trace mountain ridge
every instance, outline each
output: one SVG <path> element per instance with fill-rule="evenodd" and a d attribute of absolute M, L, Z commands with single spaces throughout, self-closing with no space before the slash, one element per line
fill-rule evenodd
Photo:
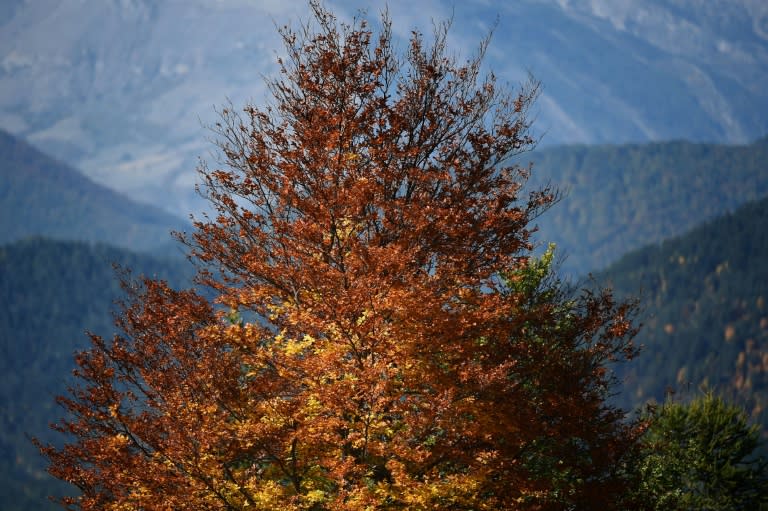
<path fill-rule="evenodd" d="M 31 236 L 46 236 L 61 239 L 108 242 L 119 246 L 151 251 L 170 245 L 170 229 L 183 229 L 187 224 L 180 219 L 154 206 L 138 203 L 109 188 L 94 182 L 76 170 L 51 158 L 24 141 L 0 130 L 0 243 L 6 243 Z"/>
<path fill-rule="evenodd" d="M 642 144 L 562 146 L 544 149 L 520 156 L 522 162 L 532 162 L 533 168 L 532 187 L 550 182 L 564 191 L 561 202 L 536 220 L 540 230 L 536 236 L 542 243 L 555 242 L 566 256 L 562 269 L 574 277 L 608 266 L 629 251 L 681 234 L 698 224 L 736 209 L 746 202 L 768 195 L 768 136 L 745 145 L 712 144 L 683 141 L 654 142 Z"/>
<path fill-rule="evenodd" d="M 86 331 L 110 338 L 117 331 L 112 315 L 117 301 L 125 297 L 113 264 L 131 271 L 131 277 L 165 278 L 175 288 L 190 286 L 193 269 L 185 260 L 156 257 L 101 243 L 53 240 L 37 237 L 0 245 L 0 336 L 0 371 L 3 375 L 3 384 L 0 388 L 0 493 L 3 497 L 1 508 L 7 511 L 60 509 L 46 498 L 61 491 L 63 484 L 46 473 L 43 459 L 29 440 L 30 435 L 44 442 L 59 442 L 62 437 L 47 426 L 58 420 L 63 411 L 56 406 L 55 396 L 64 394 L 67 385 L 73 384 L 74 352 L 90 347 Z"/>
<path fill-rule="evenodd" d="M 688 398 L 700 389 L 712 389 L 743 405 L 768 435 L 768 269 L 768 196 L 743 205 L 736 210 L 699 225 L 682 235 L 649 245 L 626 254 L 615 263 L 597 274 L 595 278 L 598 285 L 610 285 L 618 297 L 640 296 L 642 328 L 635 342 L 645 347 L 636 360 L 616 368 L 625 389 L 618 400 L 625 408 L 635 408 L 648 400 L 662 401 L 669 392 Z"/>
<path fill-rule="evenodd" d="M 93 179 L 147 202 L 167 201 L 170 210 L 185 215 L 203 207 L 193 190 L 198 156 L 208 157 L 205 125 L 216 121 L 213 106 L 225 104 L 228 97 L 236 109 L 251 101 L 262 105 L 267 94 L 262 77 L 276 76 L 275 60 L 283 48 L 274 26 L 308 17 L 305 3 L 260 3 L 230 0 L 213 3 L 173 0 L 157 3 L 146 0 L 64 2 L 56 0 L 12 4 L 0 29 L 0 127 L 36 143 L 58 158 L 76 166 Z M 362 4 L 373 21 L 388 3 L 396 37 L 403 41 L 415 25 L 429 35 L 431 19 L 455 19 L 449 41 L 459 54 L 471 54 L 498 17 L 498 24 L 487 52 L 487 68 L 495 70 L 501 82 L 520 83 L 531 73 L 545 86 L 533 112 L 537 119 L 534 128 L 544 144 L 641 142 L 676 138 L 719 143 L 745 143 L 768 132 L 768 91 L 759 84 L 768 83 L 768 9 L 755 0 L 713 0 L 709 3 L 691 0 L 523 0 L 513 3 L 465 2 L 452 7 L 446 0 L 434 0 L 415 12 L 405 0 L 356 2 L 343 0 L 334 5 L 340 19 L 349 21 Z"/>

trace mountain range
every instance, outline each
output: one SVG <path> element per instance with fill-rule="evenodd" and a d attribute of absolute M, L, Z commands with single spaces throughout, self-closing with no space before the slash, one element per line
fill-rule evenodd
<path fill-rule="evenodd" d="M 519 156 L 521 166 L 533 161 L 532 187 L 550 181 L 563 191 L 561 201 L 537 220 L 539 243 L 554 241 L 565 258 L 560 269 L 574 279 L 595 271 L 595 283 L 612 286 L 618 297 L 640 296 L 642 329 L 637 340 L 645 348 L 637 360 L 616 369 L 624 389 L 616 401 L 629 410 L 671 392 L 687 397 L 701 388 L 715 388 L 747 407 L 754 420 L 768 426 L 768 272 L 768 137 L 768 4 L 763 0 L 521 0 L 513 2 L 426 0 L 416 9 L 406 0 L 337 0 L 326 4 L 347 22 L 362 5 L 372 20 L 388 5 L 398 46 L 403 49 L 413 26 L 429 34 L 432 20 L 454 19 L 448 46 L 462 58 L 472 53 L 485 35 L 493 31 L 486 67 L 514 87 L 531 75 L 544 85 L 534 111 L 538 150 Z M 308 18 L 306 1 L 206 0 L 6 0 L 0 3 L 0 352 L 5 385 L 0 392 L 0 509 L 46 509 L 42 496 L 55 490 L 26 434 L 48 438 L 46 424 L 59 416 L 53 400 L 68 381 L 72 352 L 87 345 L 84 329 L 110 335 L 114 330 L 109 315 L 120 292 L 111 262 L 185 286 L 191 272 L 170 240 L 169 231 L 188 229 L 187 215 L 205 209 L 194 189 L 199 156 L 216 166 L 204 125 L 216 121 L 215 107 L 265 101 L 264 77 L 276 76 L 275 61 L 283 48 L 275 27 Z"/>
<path fill-rule="evenodd" d="M 306 2 L 253 2 L 245 0 L 87 0 L 76 2 L 60 0 L 5 0 L 0 8 L 0 127 L 35 144 L 46 153 L 83 170 L 91 178 L 136 198 L 184 216 L 203 207 L 193 189 L 199 156 L 215 162 L 203 126 L 217 119 L 213 107 L 225 105 L 229 97 L 236 108 L 251 100 L 261 105 L 266 97 L 263 76 L 275 76 L 275 62 L 283 47 L 275 27 L 308 18 Z M 361 6 L 373 20 L 385 6 L 393 19 L 396 41 L 402 49 L 412 27 L 430 33 L 432 20 L 454 19 L 449 46 L 460 55 L 469 55 L 496 24 L 487 59 L 487 67 L 512 86 L 525 80 L 529 72 L 544 85 L 534 113 L 542 145 L 585 143 L 618 143 L 673 139 L 747 144 L 768 132 L 768 25 L 768 4 L 761 0 L 524 0 L 508 2 L 429 0 L 415 8 L 404 0 L 339 0 L 328 6 L 347 22 Z"/>
<path fill-rule="evenodd" d="M 768 225 L 768 196 L 701 225 L 679 237 L 656 242 L 628 254 L 595 276 L 595 284 L 611 286 L 618 298 L 629 299 L 639 296 L 643 326 L 636 341 L 644 347 L 638 359 L 616 368 L 619 382 L 615 401 L 625 409 L 636 410 L 648 400 L 662 401 L 667 393 L 674 392 L 686 398 L 704 389 L 713 389 L 747 408 L 753 420 L 768 428 L 768 360 L 765 349 L 768 338 L 768 240 L 764 226 Z M 176 287 L 188 285 L 193 269 L 180 260 L 163 260 L 106 245 L 35 238 L 0 246 L 0 317 L 0 369 L 5 379 L 0 395 L 0 491 L 4 509 L 23 511 L 54 508 L 43 497 L 63 491 L 62 484 L 45 475 L 43 461 L 27 438 L 31 435 L 50 443 L 62 440 L 45 426 L 57 420 L 62 412 L 54 406 L 54 396 L 63 392 L 73 365 L 72 352 L 87 347 L 86 330 L 109 336 L 116 330 L 109 319 L 115 303 L 122 295 L 111 262 L 116 262 L 138 273 L 167 280 Z"/>
<path fill-rule="evenodd" d="M 520 156 L 520 165 L 534 164 L 530 189 L 551 182 L 562 194 L 559 203 L 537 219 L 537 240 L 543 245 L 555 241 L 563 258 L 561 270 L 574 278 L 601 269 L 627 252 L 685 232 L 700 223 L 733 210 L 743 203 L 768 196 L 768 137 L 749 144 L 735 145 L 677 142 L 592 146 L 580 145 L 545 148 Z M 109 243 L 116 246 L 158 254 L 180 254 L 169 233 L 190 229 L 189 223 L 154 206 L 132 200 L 122 194 L 94 182 L 77 170 L 46 155 L 22 140 L 0 130 L 0 244 L 35 236 L 66 240 Z"/>

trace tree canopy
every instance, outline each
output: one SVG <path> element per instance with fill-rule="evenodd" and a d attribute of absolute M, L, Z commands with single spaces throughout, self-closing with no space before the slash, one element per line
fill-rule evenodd
<path fill-rule="evenodd" d="M 81 384 L 60 400 L 73 416 L 57 426 L 71 437 L 65 448 L 44 447 L 53 474 L 78 486 L 82 493 L 65 501 L 75 509 L 279 509 L 283 510 L 442 509 L 616 509 L 626 505 L 630 473 L 625 469 L 640 430 L 606 402 L 612 379 L 606 363 L 634 356 L 632 304 L 616 303 L 608 291 L 573 293 L 551 272 L 551 253 L 532 259 L 532 221 L 557 199 L 554 189 L 523 191 L 531 168 L 517 165 L 513 157 L 533 145 L 526 113 L 538 91 L 535 82 L 510 93 L 480 71 L 485 44 L 464 63 L 447 55 L 447 25 L 439 25 L 430 44 L 416 31 L 402 57 L 393 51 L 390 23 L 385 16 L 375 35 L 363 18 L 344 25 L 317 3 L 312 3 L 313 20 L 297 29 L 282 29 L 286 50 L 281 77 L 270 83 L 272 102 L 263 108 L 224 109 L 216 126 L 223 168 L 201 167 L 202 189 L 217 213 L 197 221 L 193 233 L 181 236 L 200 268 L 198 281 L 217 293 L 213 304 L 193 290 L 175 291 L 161 281 L 145 280 L 117 319 L 125 334 L 108 341 L 94 335 L 92 349 L 77 356 Z"/>
<path fill-rule="evenodd" d="M 759 456 L 760 439 L 759 426 L 748 424 L 747 415 L 743 410 L 710 393 L 686 403 L 669 401 L 651 414 L 651 425 L 644 437 L 640 468 L 642 475 L 642 488 L 654 510 L 678 510 L 698 509 L 717 510 L 768 509 L 768 459 Z"/>

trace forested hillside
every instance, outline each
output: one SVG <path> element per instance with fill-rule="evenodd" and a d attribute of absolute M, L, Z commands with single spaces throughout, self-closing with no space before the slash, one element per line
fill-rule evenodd
<path fill-rule="evenodd" d="M 62 394 L 74 364 L 73 353 L 88 345 L 86 330 L 108 335 L 115 331 L 110 311 L 122 293 L 112 262 L 132 269 L 135 275 L 142 274 L 167 279 L 178 286 L 188 282 L 192 272 L 186 260 L 170 261 L 157 259 L 104 245 L 32 239 L 0 247 L 0 337 L 0 372 L 3 376 L 3 384 L 0 388 L 0 492 L 3 510 L 45 509 L 45 497 L 55 481 L 45 474 L 43 461 L 26 435 L 32 435 L 47 440 L 56 438 L 47 426 L 63 413 L 54 403 L 54 395 Z"/>
<path fill-rule="evenodd" d="M 738 146 L 676 142 L 610 146 L 571 146 L 539 151 L 524 157 L 523 162 L 532 161 L 534 165 L 533 177 L 536 182 L 549 181 L 563 190 L 565 196 L 561 202 L 537 220 L 542 230 L 538 236 L 543 242 L 554 241 L 567 255 L 563 269 L 573 275 L 582 275 L 605 267 L 627 252 L 672 236 L 681 235 L 698 224 L 734 209 L 748 201 L 768 195 L 768 138 L 763 138 L 750 145 Z"/>
<path fill-rule="evenodd" d="M 768 430 L 768 259 L 768 198 L 764 198 L 697 228 L 682 236 L 628 254 L 596 277 L 599 284 L 611 284 L 619 295 L 626 296 L 640 293 L 644 325 L 637 339 L 644 347 L 642 354 L 627 366 L 619 368 L 625 379 L 621 401 L 626 407 L 636 406 L 649 399 L 662 400 L 666 392 L 695 393 L 702 387 L 714 389 L 744 404 L 754 418 L 762 423 L 764 430 Z"/>
<path fill-rule="evenodd" d="M 0 243 L 6 243 L 32 236 L 45 236 L 53 238 L 105 242 L 135 250 L 155 250 L 169 245 L 171 229 L 182 229 L 187 225 L 184 221 L 156 207 L 135 202 L 112 190 L 95 183 L 74 169 L 47 156 L 23 141 L 0 130 Z"/>

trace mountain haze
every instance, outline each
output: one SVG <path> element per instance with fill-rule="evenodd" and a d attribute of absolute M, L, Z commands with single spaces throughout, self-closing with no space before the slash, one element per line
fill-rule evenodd
<path fill-rule="evenodd" d="M 156 207 L 138 203 L 89 179 L 72 168 L 49 157 L 18 138 L 0 130 L 0 243 L 5 243 L 31 236 L 43 236 L 65 239 L 107 242 L 137 250 L 155 250 L 171 244 L 170 229 L 183 229 L 187 225 L 182 220 Z"/>
<path fill-rule="evenodd" d="M 283 50 L 275 27 L 307 18 L 307 3 L 185 0 L 90 0 L 71 2 L 61 0 L 9 1 L 0 9 L 0 127 L 25 138 L 56 157 L 75 166 L 97 181 L 136 198 L 160 205 L 183 216 L 202 207 L 193 189 L 198 156 L 208 159 L 211 146 L 201 125 L 215 121 L 214 109 L 230 98 L 236 108 L 251 100 L 262 105 L 266 96 L 262 77 L 276 74 L 275 59 Z M 413 26 L 429 34 L 432 20 L 454 18 L 449 44 L 460 56 L 471 54 L 499 17 L 486 61 L 504 83 L 519 84 L 530 72 L 544 84 L 533 125 L 543 144 L 620 143 L 672 139 L 744 144 L 768 133 L 768 3 L 760 0 L 529 0 L 506 2 L 430 0 L 420 3 L 418 11 L 406 0 L 357 2 L 341 0 L 331 6 L 341 19 L 350 20 L 358 8 L 367 8 L 371 20 L 387 5 L 401 49 Z"/>
<path fill-rule="evenodd" d="M 702 222 L 734 210 L 745 203 L 768 195 L 768 137 L 747 145 L 704 144 L 678 141 L 639 144 L 588 146 L 567 146 L 545 149 L 523 156 L 522 162 L 533 162 L 534 183 L 550 181 L 563 191 L 563 200 L 536 220 L 541 230 L 536 237 L 544 243 L 553 241 L 566 256 L 563 266 L 565 272 L 577 276 L 605 267 L 627 252 L 685 232 Z"/>

